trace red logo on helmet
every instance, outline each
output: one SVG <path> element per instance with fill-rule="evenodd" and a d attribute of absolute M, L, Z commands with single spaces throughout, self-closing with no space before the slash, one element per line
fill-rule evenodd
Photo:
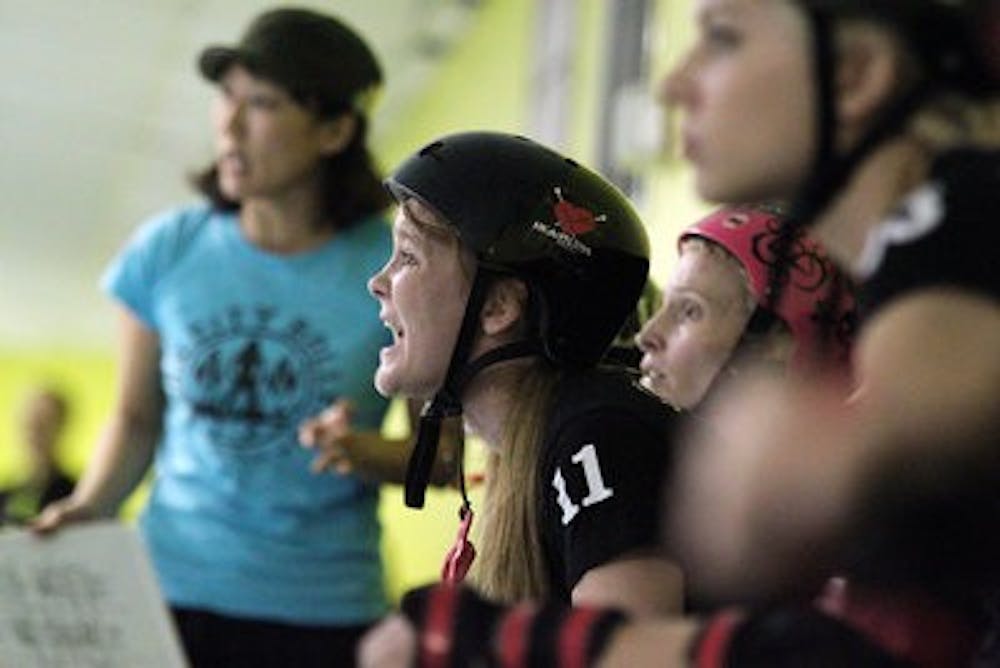
<path fill-rule="evenodd" d="M 603 222 L 606 218 L 604 214 L 597 216 L 589 209 L 574 204 L 564 199 L 561 190 L 558 186 L 554 190 L 558 200 L 553 208 L 556 221 L 559 227 L 564 233 L 576 236 L 595 230 L 598 222 Z"/>

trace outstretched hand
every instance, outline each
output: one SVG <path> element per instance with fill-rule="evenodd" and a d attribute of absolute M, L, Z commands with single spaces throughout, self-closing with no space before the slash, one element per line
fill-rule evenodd
<path fill-rule="evenodd" d="M 67 525 L 82 522 L 99 519 L 103 516 L 89 504 L 78 500 L 71 496 L 53 502 L 48 505 L 33 519 L 28 524 L 28 528 L 36 534 L 49 534 Z"/>
<path fill-rule="evenodd" d="M 343 475 L 353 473 L 356 465 L 354 458 L 360 439 L 369 438 L 380 438 L 379 434 L 372 434 L 365 432 L 355 432 L 352 424 L 354 412 L 354 404 L 347 399 L 340 399 L 317 415 L 304 421 L 299 428 L 298 435 L 301 446 L 317 452 L 309 468 L 315 473 L 331 470 Z"/>

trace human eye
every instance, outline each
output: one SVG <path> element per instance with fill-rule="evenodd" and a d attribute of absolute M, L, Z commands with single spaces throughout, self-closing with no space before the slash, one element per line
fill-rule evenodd
<path fill-rule="evenodd" d="M 703 40 L 709 47 L 722 50 L 734 48 L 741 42 L 741 36 L 739 32 L 731 26 L 721 23 L 714 23 L 706 26 L 703 32 Z"/>
<path fill-rule="evenodd" d="M 742 40 L 742 35 L 733 18 L 727 15 L 709 14 L 701 21 L 699 35 L 702 46 L 707 49 L 721 51 L 737 47 Z"/>
<path fill-rule="evenodd" d="M 391 263 L 398 267 L 417 265 L 418 256 L 415 250 L 412 246 L 412 241 L 404 237 L 399 237 L 395 244 Z"/>
<path fill-rule="evenodd" d="M 694 300 L 690 299 L 685 299 L 680 302 L 678 308 L 679 314 L 682 320 L 691 321 L 697 321 L 701 319 L 703 314 L 703 310 L 700 304 Z"/>

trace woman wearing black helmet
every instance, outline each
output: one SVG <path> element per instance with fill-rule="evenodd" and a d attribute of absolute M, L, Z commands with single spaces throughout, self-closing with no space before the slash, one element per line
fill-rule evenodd
<path fill-rule="evenodd" d="M 642 613 L 679 611 L 680 577 L 672 564 L 654 553 L 657 521 L 649 499 L 657 495 L 668 452 L 663 446 L 672 427 L 671 414 L 623 373 L 595 368 L 632 309 L 648 276 L 648 243 L 641 222 L 622 194 L 595 173 L 521 136 L 481 132 L 442 137 L 409 158 L 386 180 L 400 207 L 394 230 L 394 254 L 369 285 L 381 306 L 381 317 L 394 334 L 393 344 L 382 349 L 375 383 L 380 392 L 428 399 L 407 480 L 406 503 L 420 507 L 427 473 L 422 468 L 436 446 L 436 430 L 443 416 L 458 415 L 489 447 L 487 483 L 473 582 L 490 598 L 508 603 L 529 598 L 601 603 Z M 472 511 L 466 504 L 460 538 L 445 566 L 445 580 L 460 581 L 472 555 L 465 537 Z"/>
<path fill-rule="evenodd" d="M 1000 359 L 997 273 L 993 267 L 997 229 L 989 217 L 998 209 L 997 4 L 908 0 L 698 0 L 699 41 L 667 82 L 667 98 L 685 108 L 684 142 L 702 196 L 719 201 L 792 200 L 797 223 L 811 222 L 836 259 L 862 281 L 867 319 L 861 332 L 857 371 L 861 384 L 852 406 L 845 408 L 840 394 L 815 383 L 788 391 L 762 382 L 736 388 L 710 423 L 732 439 L 706 438 L 690 450 L 705 457 L 688 463 L 679 478 L 689 490 L 727 481 L 709 508 L 698 495 L 682 496 L 678 525 L 688 535 L 686 564 L 717 597 L 741 600 L 792 594 L 802 603 L 720 614 L 703 624 L 672 621 L 636 623 L 615 634 L 601 665 L 795 666 L 894 665 L 952 666 L 969 664 L 980 632 L 973 599 L 996 584 L 996 413 Z M 842 568 L 854 579 L 831 581 L 817 608 L 807 602 L 820 580 Z M 777 270 L 770 299 L 779 300 L 787 271 Z"/>

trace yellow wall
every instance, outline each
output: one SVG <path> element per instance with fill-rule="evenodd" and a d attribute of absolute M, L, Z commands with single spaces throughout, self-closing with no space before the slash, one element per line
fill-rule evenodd
<path fill-rule="evenodd" d="M 458 131 L 488 129 L 516 132 L 523 131 L 525 115 L 534 10 L 532 0 L 493 0 L 485 2 L 472 27 L 453 48 L 415 103 L 411 104 L 396 126 L 380 134 L 376 150 L 386 168 L 390 169 L 408 155 L 439 135 Z"/>
<path fill-rule="evenodd" d="M 681 230 L 707 213 L 709 207 L 694 194 L 691 171 L 681 158 L 676 136 L 676 113 L 667 110 L 666 118 L 670 131 L 664 156 L 648 172 L 648 201 L 643 212 L 651 232 L 653 247 L 653 262 L 651 272 L 655 280 L 662 286 L 668 276 L 676 259 L 676 239 Z M 693 37 L 690 0 L 655 0 L 654 29 L 651 35 L 653 78 L 651 95 L 658 95 L 663 76 L 680 58 Z"/>

